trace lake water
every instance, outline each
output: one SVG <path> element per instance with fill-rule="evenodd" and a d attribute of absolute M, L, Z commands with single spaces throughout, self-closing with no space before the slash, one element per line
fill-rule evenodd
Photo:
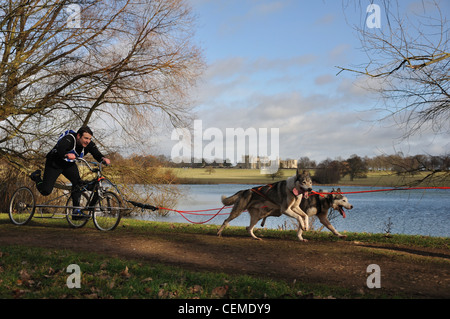
<path fill-rule="evenodd" d="M 354 208 L 346 211 L 346 219 L 336 212 L 336 216 L 331 222 L 336 229 L 340 232 L 346 231 L 355 232 L 384 233 L 389 220 L 391 224 L 390 229 L 391 233 L 450 237 L 450 190 L 426 189 L 428 190 L 412 190 L 350 194 L 346 195 Z M 220 184 L 216 185 L 179 185 L 185 195 L 184 199 L 179 201 L 176 210 L 185 211 L 194 211 L 217 208 L 217 210 L 205 212 L 205 214 L 215 214 L 222 206 L 221 195 L 229 196 L 240 190 L 253 187 L 253 185 L 227 184 Z M 290 229 L 294 229 L 294 220 L 284 215 L 280 217 L 271 217 L 267 219 L 265 227 L 278 229 L 286 226 Z M 171 212 L 167 217 L 139 217 L 143 219 L 171 222 L 188 222 L 183 216 L 175 212 Z M 239 217 L 231 221 L 230 226 L 248 226 L 250 218 L 247 212 L 243 212 Z M 334 188 L 340 187 L 342 192 L 350 192 L 383 189 L 374 187 L 335 186 Z M 186 214 L 185 217 L 194 222 L 202 222 L 210 219 L 213 215 L 196 215 Z M 208 224 L 220 225 L 228 215 L 231 209 L 225 209 L 221 213 L 227 214 L 214 217 Z M 328 186 L 322 188 L 329 191 L 334 187 Z M 317 221 L 314 227 L 320 227 L 321 223 Z M 319 187 L 313 187 L 314 191 L 319 191 Z"/>

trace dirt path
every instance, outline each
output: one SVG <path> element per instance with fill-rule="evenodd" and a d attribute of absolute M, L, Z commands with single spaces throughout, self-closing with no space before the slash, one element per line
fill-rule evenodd
<path fill-rule="evenodd" d="M 130 228 L 124 227 L 112 232 L 100 232 L 92 228 L 74 229 L 44 226 L 46 225 L 17 226 L 2 224 L 0 228 L 0 245 L 9 245 L 16 244 L 58 249 L 64 248 L 79 251 L 97 252 L 106 255 L 175 265 L 194 270 L 204 270 L 217 271 L 234 274 L 242 274 L 300 282 L 319 283 L 348 288 L 355 292 L 364 294 L 370 291 L 366 284 L 368 264 L 378 264 L 381 269 L 381 289 L 377 289 L 377 293 L 386 297 L 400 293 L 410 297 L 427 298 L 450 298 L 450 251 L 446 249 L 435 249 L 416 247 L 400 247 L 389 245 L 375 245 L 343 240 L 337 242 L 317 241 L 302 242 L 269 238 L 259 241 L 246 237 L 224 235 L 222 238 L 212 235 L 181 233 L 147 232 L 135 232 Z"/>

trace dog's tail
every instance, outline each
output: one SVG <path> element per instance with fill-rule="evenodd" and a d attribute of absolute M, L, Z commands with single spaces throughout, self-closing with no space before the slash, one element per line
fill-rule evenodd
<path fill-rule="evenodd" d="M 242 195 L 244 191 L 242 190 L 238 192 L 231 196 L 227 197 L 224 194 L 221 199 L 223 204 L 227 206 L 233 205 Z"/>

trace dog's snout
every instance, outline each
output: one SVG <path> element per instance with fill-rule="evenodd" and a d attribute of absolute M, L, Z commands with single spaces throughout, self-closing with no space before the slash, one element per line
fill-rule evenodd
<path fill-rule="evenodd" d="M 308 188 L 307 191 L 310 192 L 312 191 L 312 188 Z"/>
<path fill-rule="evenodd" d="M 353 204 L 352 206 L 351 204 L 349 209 L 353 209 Z"/>

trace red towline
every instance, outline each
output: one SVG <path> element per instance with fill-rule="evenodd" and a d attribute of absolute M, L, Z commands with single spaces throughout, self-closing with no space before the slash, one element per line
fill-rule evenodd
<path fill-rule="evenodd" d="M 189 222 L 195 224 L 202 224 L 206 223 L 210 221 L 219 215 L 225 215 L 229 213 L 221 213 L 222 209 L 230 208 L 233 206 L 224 206 L 220 208 L 207 209 L 201 210 L 195 210 L 187 211 L 171 209 L 163 207 L 158 207 L 158 209 L 171 211 L 179 213 L 181 216 Z M 402 187 L 400 188 L 396 188 L 373 190 L 360 191 L 344 192 L 339 192 L 341 194 L 353 194 L 364 193 L 381 192 L 396 191 L 415 190 L 438 189 L 442 189 L 446 190 L 450 189 L 450 187 Z M 201 222 L 195 222 L 187 218 L 184 214 L 189 215 L 212 216 L 212 217 L 205 221 Z M 311 193 L 321 195 L 319 196 L 325 195 L 338 193 L 338 192 L 321 192 L 311 191 Z M 203 212 L 216 211 L 218 213 L 205 213 Z"/>
<path fill-rule="evenodd" d="M 374 190 L 359 191 L 347 192 L 339 192 L 339 194 L 353 194 L 364 193 L 379 192 L 396 191 L 413 190 L 417 190 L 436 189 L 442 189 L 446 190 L 450 189 L 450 187 L 406 187 L 401 187 L 399 188 L 384 189 Z M 332 194 L 334 193 L 324 192 L 317 192 L 313 191 L 312 193 L 319 194 Z M 333 192 L 336 193 L 338 192 Z"/>

